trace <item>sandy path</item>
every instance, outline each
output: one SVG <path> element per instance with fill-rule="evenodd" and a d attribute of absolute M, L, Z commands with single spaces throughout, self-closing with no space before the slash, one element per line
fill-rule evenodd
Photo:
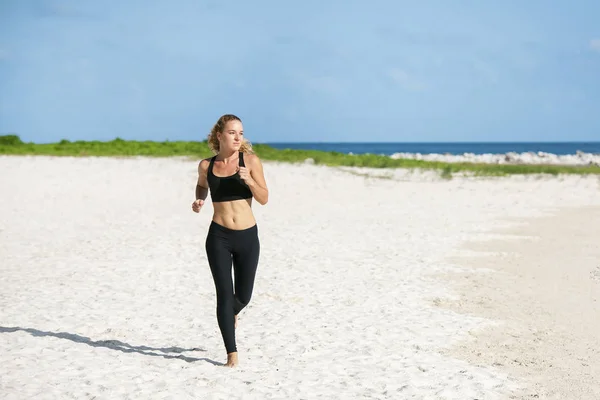
<path fill-rule="evenodd" d="M 493 273 L 465 273 L 456 275 L 461 294 L 460 300 L 444 305 L 452 309 L 504 322 L 501 328 L 472 332 L 472 338 L 449 352 L 476 364 L 495 365 L 528 383 L 527 387 L 516 393 L 515 398 L 572 399 L 600 399 L 600 259 L 600 206 L 560 210 L 550 216 L 519 221 L 519 226 L 498 231 L 514 237 L 509 240 L 486 240 L 465 244 L 464 250 L 482 252 L 480 257 L 457 256 L 450 258 L 459 264 L 472 267 L 477 271 L 489 270 Z"/>
<path fill-rule="evenodd" d="M 214 289 L 203 248 L 211 212 L 197 215 L 191 212 L 196 163 L 180 159 L 0 157 L 0 186 L 0 391 L 6 399 L 41 398 L 208 398 L 212 399 L 339 398 L 498 399 L 524 385 L 491 363 L 475 365 L 441 352 L 495 321 L 435 306 L 455 297 L 449 286 L 433 275 L 445 272 L 467 270 L 446 259 L 462 243 L 489 236 L 488 230 L 503 226 L 502 218 L 544 215 L 556 207 L 600 204 L 597 178 L 542 179 L 520 178 L 483 180 L 456 179 L 444 182 L 428 175 L 355 169 L 351 172 L 318 166 L 268 163 L 265 167 L 271 194 L 268 206 L 255 205 L 262 250 L 254 297 L 240 319 L 238 338 L 241 366 L 234 371 L 220 367 L 225 355 L 214 314 Z M 388 179 L 364 178 L 360 173 L 390 173 Z"/>

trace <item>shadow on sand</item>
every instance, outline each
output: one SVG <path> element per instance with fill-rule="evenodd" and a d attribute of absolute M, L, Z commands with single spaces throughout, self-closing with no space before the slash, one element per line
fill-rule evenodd
<path fill-rule="evenodd" d="M 162 357 L 168 359 L 179 359 L 188 362 L 204 361 L 219 366 L 225 365 L 224 364 L 205 358 L 196 358 L 183 355 L 181 353 L 189 351 L 206 351 L 205 349 L 197 348 L 186 349 L 178 347 L 170 347 L 156 348 L 145 346 L 133 346 L 127 343 L 117 340 L 103 340 L 95 341 L 83 336 L 64 332 L 54 332 L 42 331 L 32 328 L 10 327 L 0 327 L 0 333 L 11 333 L 21 331 L 29 333 L 33 336 L 43 337 L 44 336 L 49 336 L 73 341 L 73 342 L 86 344 L 93 347 L 103 347 L 127 353 L 137 353 L 149 356 Z M 177 353 L 180 355 L 173 355 L 167 353 Z"/>

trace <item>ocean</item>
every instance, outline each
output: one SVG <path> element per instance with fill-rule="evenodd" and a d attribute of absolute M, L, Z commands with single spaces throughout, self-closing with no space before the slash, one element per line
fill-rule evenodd
<path fill-rule="evenodd" d="M 334 151 L 345 153 L 362 154 L 366 153 L 386 155 L 397 153 L 445 154 L 460 155 L 465 153 L 482 154 L 505 154 L 511 152 L 519 153 L 540 152 L 562 155 L 575 154 L 579 151 L 585 153 L 600 154 L 600 142 L 489 142 L 475 142 L 471 143 L 465 142 L 443 143 L 439 142 L 421 143 L 367 143 L 323 143 L 310 143 L 265 143 L 277 149 L 292 149 Z"/>

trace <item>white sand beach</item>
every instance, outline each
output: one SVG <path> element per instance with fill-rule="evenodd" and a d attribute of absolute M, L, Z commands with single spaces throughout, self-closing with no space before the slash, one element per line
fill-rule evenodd
<path fill-rule="evenodd" d="M 562 176 L 442 179 L 433 173 L 264 162 L 270 193 L 268 205 L 254 204 L 262 248 L 253 298 L 240 317 L 236 336 L 241 365 L 233 370 L 220 366 L 227 359 L 216 321 L 214 286 L 203 248 L 212 209 L 209 200 L 200 215 L 192 212 L 197 161 L 190 159 L 0 156 L 0 397 L 6 399 L 527 399 L 531 398 L 590 399 L 600 397 L 600 381 L 592 379 L 600 370 L 600 253 L 600 181 L 599 177 Z"/>

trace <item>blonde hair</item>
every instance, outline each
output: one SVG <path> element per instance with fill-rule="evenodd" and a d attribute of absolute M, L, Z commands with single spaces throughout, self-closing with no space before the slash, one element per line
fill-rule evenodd
<path fill-rule="evenodd" d="M 220 144 L 216 133 L 222 132 L 228 122 L 236 120 L 242 122 L 240 118 L 232 114 L 225 114 L 220 117 L 215 124 L 209 133 L 207 142 L 210 149 L 213 153 L 218 154 L 220 149 Z M 240 147 L 240 151 L 245 152 L 243 153 L 253 154 L 252 144 L 244 138 Z"/>

